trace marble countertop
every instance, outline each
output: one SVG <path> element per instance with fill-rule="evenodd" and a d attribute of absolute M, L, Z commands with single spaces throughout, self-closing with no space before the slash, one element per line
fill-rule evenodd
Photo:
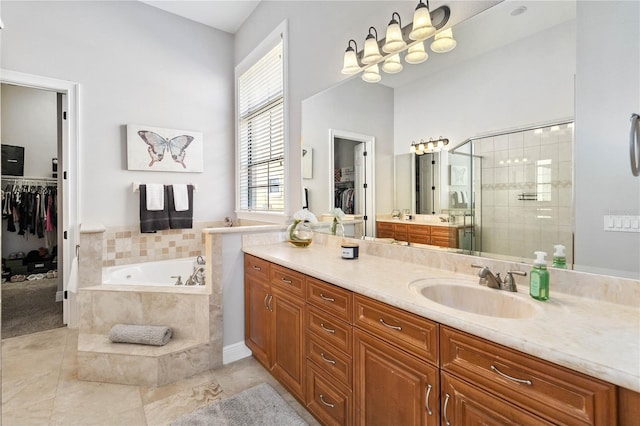
<path fill-rule="evenodd" d="M 339 248 L 317 245 L 304 248 L 297 248 L 285 243 L 244 247 L 244 252 L 295 270 L 452 327 L 622 387 L 640 392 L 640 308 L 616 304 L 554 292 L 553 282 L 550 283 L 550 299 L 545 302 L 536 301 L 528 296 L 528 277 L 516 277 L 519 284 L 519 292 L 509 294 L 533 304 L 536 312 L 533 317 L 521 319 L 499 318 L 471 313 L 447 307 L 422 297 L 411 283 L 425 279 L 432 281 L 456 279 L 467 285 L 485 289 L 477 284 L 477 276 L 457 274 L 416 264 L 365 254 L 354 260 L 342 260 Z"/>

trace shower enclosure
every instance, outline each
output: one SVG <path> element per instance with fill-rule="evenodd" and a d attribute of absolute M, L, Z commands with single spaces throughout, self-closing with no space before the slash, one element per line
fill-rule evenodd
<path fill-rule="evenodd" d="M 531 259 L 534 251 L 544 251 L 548 253 L 549 265 L 556 244 L 565 245 L 568 266 L 573 263 L 573 121 L 567 120 L 471 138 L 449 151 L 449 171 L 450 185 L 448 213 L 464 224 L 461 249 L 512 258 Z"/>

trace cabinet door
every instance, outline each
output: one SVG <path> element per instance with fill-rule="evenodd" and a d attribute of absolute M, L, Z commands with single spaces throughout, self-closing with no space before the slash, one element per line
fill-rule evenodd
<path fill-rule="evenodd" d="M 251 350 L 255 358 L 266 368 L 270 368 L 271 364 L 269 355 L 272 313 L 272 296 L 269 291 L 269 286 L 262 281 L 249 274 L 245 274 L 245 340 L 246 344 Z"/>
<path fill-rule="evenodd" d="M 393 223 L 385 222 L 377 222 L 377 232 L 376 236 L 379 238 L 394 238 L 394 234 Z"/>
<path fill-rule="evenodd" d="M 406 353 L 362 331 L 355 329 L 354 334 L 354 363 L 355 367 L 354 390 L 355 424 L 365 426 L 413 425 L 418 426 L 435 425 L 439 424 L 439 381 L 437 368 Z"/>
<path fill-rule="evenodd" d="M 287 298 L 275 291 L 272 303 L 274 318 L 271 340 L 272 373 L 290 392 L 300 400 L 304 401 L 303 361 L 304 331 L 304 303 L 293 298 Z"/>
<path fill-rule="evenodd" d="M 517 425 L 530 426 L 537 425 L 549 425 L 553 424 L 506 402 L 501 398 L 497 397 L 442 371 L 441 375 L 442 383 L 442 424 L 447 426 L 470 425 L 496 426 Z"/>

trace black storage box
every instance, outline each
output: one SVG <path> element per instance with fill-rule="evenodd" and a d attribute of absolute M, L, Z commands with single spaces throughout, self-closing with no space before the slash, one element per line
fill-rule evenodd
<path fill-rule="evenodd" d="M 1 171 L 2 175 L 15 176 L 24 176 L 24 161 L 25 149 L 24 147 L 1 144 Z"/>

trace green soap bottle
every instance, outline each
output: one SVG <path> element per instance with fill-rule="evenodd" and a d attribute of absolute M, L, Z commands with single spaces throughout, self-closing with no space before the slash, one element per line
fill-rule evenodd
<path fill-rule="evenodd" d="M 555 253 L 554 251 L 552 267 L 566 269 L 565 245 L 554 245 Z"/>
<path fill-rule="evenodd" d="M 545 301 L 549 299 L 549 272 L 547 271 L 545 257 L 547 253 L 539 251 L 535 251 L 536 259 L 534 262 L 533 267 L 530 273 L 530 295 L 535 299 Z"/>

